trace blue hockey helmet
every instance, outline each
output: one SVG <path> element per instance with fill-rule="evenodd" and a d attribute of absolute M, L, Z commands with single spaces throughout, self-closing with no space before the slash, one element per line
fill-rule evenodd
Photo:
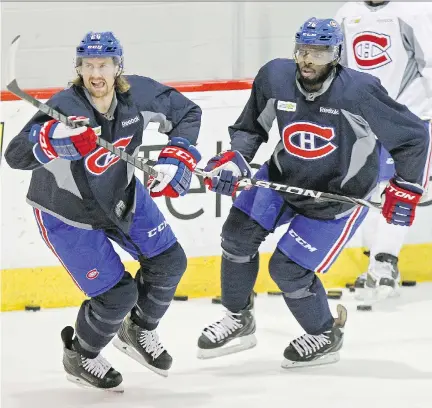
<path fill-rule="evenodd" d="M 298 51 L 316 49 L 315 55 L 310 54 L 313 59 L 313 62 L 320 65 L 329 63 L 339 59 L 344 39 L 343 33 L 339 24 L 334 19 L 319 19 L 312 17 L 307 20 L 300 28 L 295 35 L 295 47 L 294 54 L 296 61 L 300 55 Z"/>
<path fill-rule="evenodd" d="M 343 44 L 344 38 L 340 25 L 334 19 L 319 19 L 312 17 L 307 20 L 300 28 L 295 37 L 296 44 L 322 45 L 325 46 L 339 46 Z"/>
<path fill-rule="evenodd" d="M 88 32 L 82 40 L 76 50 L 77 63 L 80 58 L 84 58 L 86 57 L 92 58 L 102 57 L 100 58 L 109 57 L 113 57 L 115 61 L 119 64 L 121 69 L 123 68 L 123 49 L 120 43 L 111 31 L 106 32 Z"/>

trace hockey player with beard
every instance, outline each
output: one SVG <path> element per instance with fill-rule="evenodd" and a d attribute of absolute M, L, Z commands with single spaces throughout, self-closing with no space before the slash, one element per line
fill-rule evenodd
<path fill-rule="evenodd" d="M 187 257 L 152 197 L 166 196 L 177 197 L 186 194 L 190 187 L 192 172 L 201 156 L 195 147 L 201 123 L 201 109 L 180 93 L 149 78 L 135 75 L 123 75 L 123 48 L 112 32 L 89 32 L 76 49 L 76 67 L 78 76 L 71 87 L 56 94 L 48 101 L 50 105 L 83 125 L 73 129 L 38 112 L 8 146 L 5 157 L 11 168 L 33 171 L 27 197 L 42 237 L 78 286 L 89 298 L 80 306 L 74 329 L 69 325 L 60 333 L 64 344 L 63 365 L 69 379 L 83 385 L 100 389 L 122 391 L 122 377 L 100 353 L 113 338 L 117 348 L 160 375 L 167 376 L 172 363 L 172 358 L 159 339 L 156 329 L 173 298 L 177 286 L 186 269 Z M 159 122 L 159 132 L 169 135 L 168 145 L 161 152 L 155 168 L 165 177 L 150 182 L 149 192 L 135 176 L 133 167 L 101 147 L 97 148 L 94 127 L 101 126 L 101 137 L 131 155 L 135 154 L 142 143 L 143 132 L 150 122 Z M 111 242 L 115 242 L 141 264 L 135 279 L 126 271 Z"/>
<path fill-rule="evenodd" d="M 296 34 L 294 59 L 275 59 L 264 65 L 255 78 L 249 100 L 235 124 L 230 126 L 231 150 L 211 158 L 205 170 L 213 173 L 205 182 L 211 190 L 221 194 L 231 195 L 236 190 L 239 176 L 250 177 L 251 171 L 248 163 L 253 159 L 260 145 L 268 140 L 268 133 L 276 118 L 281 138 L 272 155 L 256 174 L 256 178 L 299 187 L 361 198 L 369 197 L 377 182 L 379 166 L 378 138 L 395 160 L 397 172 L 386 189 L 383 215 L 387 221 L 409 226 L 414 219 L 416 206 L 422 195 L 430 140 L 425 124 L 405 107 L 391 99 L 375 77 L 343 67 L 339 64 L 343 39 L 340 27 L 334 20 L 311 18 L 304 23 Z M 285 303 L 306 333 L 292 341 L 284 351 L 283 367 L 325 364 L 337 361 L 343 341 L 343 331 L 347 315 L 345 307 L 338 305 L 336 318 L 332 317 L 324 288 L 317 274 L 327 272 L 368 212 L 366 208 L 350 204 L 326 201 L 316 201 L 312 198 L 255 187 L 240 192 L 222 229 L 222 258 L 221 269 L 222 303 L 227 310 L 223 318 L 205 327 L 198 341 L 198 358 L 211 358 L 253 347 L 256 343 L 252 292 L 259 269 L 259 246 L 277 227 L 289 224 L 287 231 L 279 241 L 269 263 L 269 273 L 282 292 Z"/>
<path fill-rule="evenodd" d="M 335 18 L 341 25 L 345 40 L 341 63 L 350 68 L 376 76 L 392 98 L 408 107 L 414 114 L 428 121 L 432 118 L 432 55 L 430 43 L 432 36 L 432 5 L 427 2 L 406 2 L 368 1 L 346 3 L 339 9 Z M 357 278 L 354 286 L 367 289 L 356 293 L 357 298 L 366 302 L 375 302 L 397 293 L 400 282 L 400 275 L 398 267 L 398 257 L 408 231 L 407 227 L 396 223 L 389 223 L 380 213 L 370 212 L 366 218 L 363 228 L 363 236 L 365 247 L 371 252 L 368 270 Z M 380 202 L 382 193 L 387 183 L 395 174 L 394 162 L 386 149 L 382 147 L 380 157 L 380 174 L 379 183 L 373 195 L 373 201 Z M 424 193 L 424 200 L 429 200 L 428 194 Z"/>

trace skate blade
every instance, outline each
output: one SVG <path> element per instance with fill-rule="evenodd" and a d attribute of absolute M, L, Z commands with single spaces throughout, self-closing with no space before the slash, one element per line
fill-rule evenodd
<path fill-rule="evenodd" d="M 159 369 L 151 365 L 145 360 L 143 356 L 132 347 L 126 343 L 125 343 L 116 336 L 112 343 L 116 348 L 136 361 L 145 367 L 149 369 L 159 375 L 164 377 L 168 377 L 168 370 Z"/>
<path fill-rule="evenodd" d="M 335 353 L 330 353 L 315 360 L 307 362 L 302 362 L 292 361 L 285 358 L 284 359 L 281 364 L 281 367 L 285 369 L 299 368 L 306 367 L 310 367 L 330 364 L 337 363 L 340 359 L 339 352 L 333 352 Z"/>
<path fill-rule="evenodd" d="M 211 349 L 204 349 L 198 348 L 197 357 L 199 359 L 208 359 L 220 357 L 236 353 L 250 349 L 256 346 L 257 340 L 254 334 L 249 335 L 241 337 L 233 340 L 222 347 Z M 239 340 L 239 344 L 232 344 L 235 340 Z"/>
<path fill-rule="evenodd" d="M 110 388 L 100 388 L 93 385 L 89 383 L 83 379 L 79 377 L 74 376 L 70 374 L 66 375 L 67 380 L 71 382 L 80 387 L 90 389 L 107 392 L 121 393 L 125 392 L 122 384 L 119 384 L 118 386 Z"/>

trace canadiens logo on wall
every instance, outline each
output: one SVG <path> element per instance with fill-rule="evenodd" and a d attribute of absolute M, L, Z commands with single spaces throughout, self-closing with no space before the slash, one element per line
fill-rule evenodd
<path fill-rule="evenodd" d="M 372 32 L 363 32 L 356 35 L 353 40 L 353 47 L 354 57 L 358 67 L 365 70 L 378 68 L 391 62 L 392 60 L 387 51 L 391 45 L 391 37 L 385 34 L 380 34 Z"/>
<path fill-rule="evenodd" d="M 103 147 L 100 147 L 88 156 L 85 160 L 85 166 L 89 172 L 95 175 L 100 175 L 104 173 L 107 169 L 119 161 L 120 159 L 119 157 L 114 155 Z M 118 140 L 113 143 L 113 146 L 123 150 L 128 146 L 133 136 L 129 136 Z"/>
<path fill-rule="evenodd" d="M 322 158 L 330 154 L 338 147 L 329 141 L 335 137 L 334 129 L 331 127 L 327 127 L 308 122 L 295 122 L 285 127 L 282 133 L 284 146 L 287 152 L 294 156 L 308 160 L 313 160 Z"/>

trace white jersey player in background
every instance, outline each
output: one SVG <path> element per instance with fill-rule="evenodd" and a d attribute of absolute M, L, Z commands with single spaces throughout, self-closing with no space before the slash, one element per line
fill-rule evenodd
<path fill-rule="evenodd" d="M 425 120 L 432 120 L 432 49 L 431 45 L 432 33 L 432 3 L 408 2 L 367 1 L 345 3 L 338 11 L 335 18 L 341 25 L 345 36 L 345 41 L 341 64 L 378 77 L 390 96 L 398 102 L 405 105 L 415 114 Z M 360 288 L 366 285 L 367 290 L 356 297 L 365 300 L 380 300 L 392 294 L 399 287 L 400 277 L 397 264 L 399 254 L 409 228 L 387 223 L 381 214 L 370 211 L 363 225 L 363 236 L 364 244 L 370 252 L 369 270 L 357 278 L 355 285 Z M 385 150 L 381 156 L 381 168 L 380 181 L 372 200 L 381 202 L 380 196 L 388 180 L 394 173 L 393 161 Z M 425 200 L 431 200 L 431 189 L 429 185 L 429 193 L 424 194 Z"/>

